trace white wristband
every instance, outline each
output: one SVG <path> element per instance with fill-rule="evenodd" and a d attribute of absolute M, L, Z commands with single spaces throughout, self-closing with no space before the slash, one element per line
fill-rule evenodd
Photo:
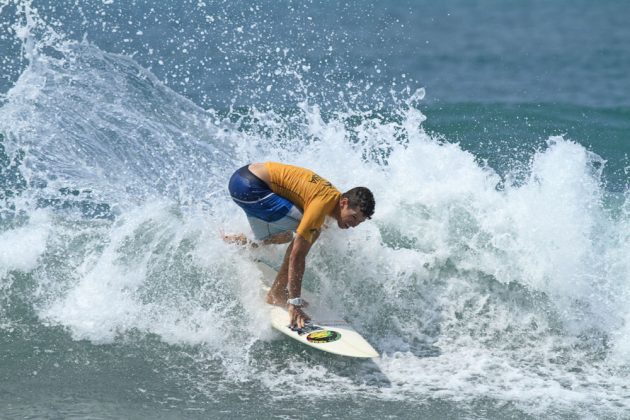
<path fill-rule="evenodd" d="M 287 305 L 288 304 L 300 307 L 303 306 L 304 302 L 304 301 L 301 297 L 297 297 L 297 298 L 288 299 L 287 301 Z"/>

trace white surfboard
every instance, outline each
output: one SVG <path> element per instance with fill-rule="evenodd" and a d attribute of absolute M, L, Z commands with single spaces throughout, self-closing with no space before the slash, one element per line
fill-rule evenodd
<path fill-rule="evenodd" d="M 378 353 L 351 325 L 329 308 L 314 295 L 303 289 L 302 296 L 310 305 L 304 310 L 311 318 L 311 322 L 299 331 L 289 328 L 289 316 L 286 307 L 269 305 L 271 324 L 273 328 L 304 344 L 326 352 L 345 356 L 363 358 L 372 358 L 379 357 Z M 264 262 L 259 261 L 256 263 L 263 275 L 264 288 L 268 290 L 275 278 L 277 273 L 274 269 Z"/>

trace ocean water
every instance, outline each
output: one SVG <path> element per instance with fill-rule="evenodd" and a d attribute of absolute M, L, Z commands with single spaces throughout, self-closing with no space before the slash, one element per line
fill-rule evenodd
<path fill-rule="evenodd" d="M 618 1 L 395 1 L 118 1 L 2 1 L 0 10 L 0 418 L 119 418 L 132 419 L 299 418 L 622 419 L 630 417 L 630 206 L 628 184 L 630 141 L 630 3 Z M 370 186 L 377 200 L 375 218 L 350 231 L 328 228 L 309 254 L 304 284 L 355 325 L 382 355 L 369 361 L 330 356 L 282 338 L 267 323 L 254 258 L 280 262 L 284 247 L 250 250 L 223 243 L 220 232 L 249 232 L 245 217 L 227 195 L 226 183 L 233 170 L 250 161 L 276 160 L 309 167 L 343 190 L 358 185 Z"/>

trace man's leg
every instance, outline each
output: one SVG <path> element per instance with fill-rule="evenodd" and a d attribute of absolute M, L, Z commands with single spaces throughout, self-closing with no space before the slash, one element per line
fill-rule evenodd
<path fill-rule="evenodd" d="M 259 242 L 249 240 L 245 234 L 223 234 L 222 238 L 225 242 L 230 243 L 236 244 L 242 246 L 250 245 L 253 248 L 259 247 L 259 244 L 264 245 L 282 244 L 290 242 L 292 240 L 293 236 L 292 232 L 282 232 L 273 235 Z"/>
<path fill-rule="evenodd" d="M 282 244 L 290 242 L 293 237 L 292 231 L 296 229 L 300 219 L 289 217 L 285 217 L 275 222 L 268 222 L 253 216 L 248 215 L 247 218 L 255 238 L 265 238 L 255 241 L 251 241 L 243 234 L 222 234 L 223 240 L 226 242 L 244 246 L 248 245 L 255 248 L 261 245 Z M 302 213 L 297 213 L 300 217 Z"/>
<path fill-rule="evenodd" d="M 283 244 L 292 241 L 293 237 L 293 233 L 290 231 L 284 231 L 286 232 L 281 232 L 273 235 L 262 241 L 263 245 L 276 244 Z"/>
<path fill-rule="evenodd" d="M 288 283 L 288 270 L 290 254 L 293 246 L 293 242 L 291 242 L 287 249 L 281 266 L 274 282 L 270 289 L 266 299 L 267 303 L 285 307 L 288 297 L 287 285 Z"/>

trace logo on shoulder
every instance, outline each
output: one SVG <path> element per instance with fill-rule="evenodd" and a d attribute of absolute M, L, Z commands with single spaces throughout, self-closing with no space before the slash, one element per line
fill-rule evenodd
<path fill-rule="evenodd" d="M 310 181 L 308 182 L 316 184 L 319 183 L 323 183 L 324 186 L 328 187 L 332 187 L 332 184 L 328 181 L 316 174 L 313 174 Z"/>

